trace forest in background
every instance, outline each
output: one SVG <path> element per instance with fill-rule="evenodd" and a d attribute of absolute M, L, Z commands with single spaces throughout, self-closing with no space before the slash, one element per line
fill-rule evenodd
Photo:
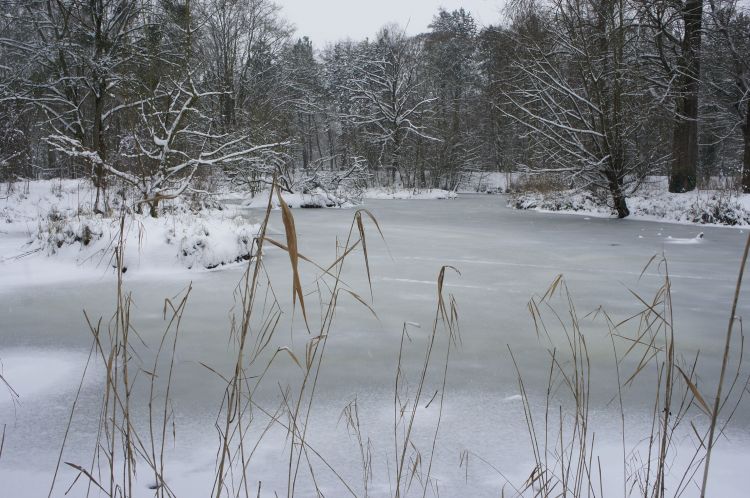
<path fill-rule="evenodd" d="M 744 5 L 733 0 L 519 0 L 510 4 L 497 24 L 479 28 L 469 11 L 437 11 L 427 32 L 409 37 L 399 25 L 386 25 L 371 39 L 341 41 L 321 47 L 307 37 L 298 37 L 279 4 L 265 0 L 1 0 L 0 29 L 0 181 L 35 178 L 91 178 L 97 192 L 94 211 L 108 212 L 112 198 L 125 190 L 134 194 L 137 207 L 158 216 L 160 202 L 191 192 L 211 191 L 220 182 L 254 193 L 267 188 L 274 174 L 289 193 L 365 185 L 455 189 L 463 174 L 480 171 L 528 172 L 545 188 L 593 190 L 621 217 L 629 215 L 627 200 L 649 175 L 668 175 L 670 192 L 686 192 L 723 178 L 732 187 L 750 193 L 750 21 Z"/>

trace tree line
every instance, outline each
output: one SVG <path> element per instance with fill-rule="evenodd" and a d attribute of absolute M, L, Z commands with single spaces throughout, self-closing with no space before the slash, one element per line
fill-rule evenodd
<path fill-rule="evenodd" d="M 426 32 L 412 37 L 397 25 L 386 25 L 371 39 L 341 41 L 317 48 L 307 37 L 298 38 L 278 5 L 269 0 L 0 0 L 0 179 L 89 176 L 97 190 L 96 210 L 106 211 L 116 186 L 126 185 L 140 196 L 137 206 L 157 216 L 160 201 L 207 188 L 215 177 L 260 191 L 275 173 L 286 190 L 330 189 L 354 179 L 373 185 L 455 188 L 467 172 L 524 171 L 564 188 L 597 190 L 620 216 L 628 216 L 627 199 L 649 175 L 668 175 L 670 192 L 687 192 L 715 177 L 737 179 L 737 186 L 750 193 L 750 16 L 737 0 L 515 0 L 495 26 L 479 27 L 469 12 L 438 10 Z"/>

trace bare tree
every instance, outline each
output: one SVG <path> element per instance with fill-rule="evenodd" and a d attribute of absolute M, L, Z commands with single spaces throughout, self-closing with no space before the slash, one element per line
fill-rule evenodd
<path fill-rule="evenodd" d="M 291 32 L 290 28 L 280 15 L 280 6 L 269 0 L 203 0 L 201 7 L 204 37 L 204 56 L 206 63 L 207 75 L 213 88 L 222 92 L 218 98 L 217 114 L 224 132 L 249 126 L 255 116 L 268 110 L 268 99 L 274 97 L 274 92 L 261 82 L 273 81 L 276 62 Z"/>
<path fill-rule="evenodd" d="M 433 185 L 453 189 L 463 171 L 476 168 L 482 161 L 480 157 L 482 135 L 477 132 L 479 127 L 478 96 L 479 73 L 476 62 L 477 36 L 477 26 L 471 14 L 462 8 L 451 12 L 440 10 L 430 25 L 431 30 L 425 35 L 425 55 L 429 92 L 435 99 L 429 119 L 431 133 L 442 139 L 434 148 L 434 153 L 428 156 L 434 176 L 432 180 Z"/>
<path fill-rule="evenodd" d="M 417 40 L 408 38 L 397 26 L 382 28 L 375 42 L 364 46 L 352 80 L 346 85 L 357 104 L 352 114 L 345 117 L 365 128 L 367 139 L 379 149 L 378 166 L 383 166 L 390 175 L 391 182 L 395 182 L 397 172 L 404 186 L 409 187 L 414 185 L 414 171 L 401 161 L 405 144 L 410 138 L 419 137 L 429 140 L 435 140 L 420 122 L 421 114 L 434 99 L 422 97 L 420 90 L 422 82 L 419 77 L 418 66 L 421 54 L 421 47 Z"/>
<path fill-rule="evenodd" d="M 31 35 L 27 39 L 4 41 L 19 57 L 22 53 L 30 61 L 21 83 L 22 88 L 14 97 L 15 101 L 37 106 L 46 118 L 52 135 L 63 136 L 86 145 L 105 161 L 108 155 L 108 148 L 116 139 L 107 136 L 117 113 L 125 108 L 114 95 L 125 93 L 124 88 L 132 81 L 129 67 L 133 62 L 133 47 L 142 27 L 141 2 L 134 0 L 72 0 L 60 1 L 47 0 L 36 2 L 21 2 L 23 7 L 14 10 L 18 21 L 26 26 Z M 96 162 L 91 173 L 97 192 L 94 210 L 100 211 L 106 185 L 105 170 Z M 39 73 L 45 76 L 40 82 L 34 75 Z"/>
<path fill-rule="evenodd" d="M 646 59 L 654 63 L 653 67 L 660 71 L 663 80 L 658 85 L 664 93 L 664 102 L 673 102 L 674 123 L 673 127 L 672 156 L 669 178 L 669 192 L 687 192 L 695 189 L 699 159 L 698 133 L 699 119 L 699 100 L 701 81 L 701 45 L 703 29 L 703 0 L 641 0 L 639 7 L 642 26 L 650 31 L 653 38 L 653 53 L 648 53 Z"/>
<path fill-rule="evenodd" d="M 533 147 L 540 156 L 538 163 L 527 166 L 532 172 L 558 176 L 575 188 L 599 188 L 607 190 L 618 217 L 628 217 L 626 194 L 637 186 L 644 173 L 644 162 L 637 152 L 635 138 L 648 116 L 648 109 L 643 107 L 643 94 L 638 84 L 636 68 L 629 64 L 637 36 L 634 20 L 624 0 L 575 0 L 571 1 L 556 1 L 547 15 L 549 41 L 540 44 L 528 38 L 518 41 L 528 47 L 514 66 L 517 76 L 504 95 L 510 103 L 510 110 L 500 110 L 527 128 Z"/>
<path fill-rule="evenodd" d="M 707 84 L 712 86 L 729 113 L 721 113 L 718 117 L 730 131 L 739 128 L 742 134 L 742 189 L 744 193 L 750 193 L 750 18 L 747 11 L 740 6 L 736 0 L 709 0 L 710 9 L 707 30 L 708 41 L 716 48 L 710 63 L 717 67 L 718 74 L 714 81 L 708 81 Z"/>
<path fill-rule="evenodd" d="M 62 153 L 82 159 L 136 188 L 140 194 L 136 206 L 148 205 L 151 217 L 157 217 L 159 203 L 163 200 L 176 198 L 190 188 L 195 174 L 201 168 L 225 166 L 243 161 L 260 151 L 278 146 L 283 144 L 249 145 L 247 137 L 212 133 L 200 108 L 201 102 L 220 92 L 198 92 L 190 76 L 186 81 L 175 84 L 173 88 L 157 87 L 155 96 L 140 103 L 140 126 L 122 139 L 118 160 L 111 161 L 99 155 L 96 150 L 87 149 L 81 142 L 64 135 L 51 136 L 49 142 Z"/>

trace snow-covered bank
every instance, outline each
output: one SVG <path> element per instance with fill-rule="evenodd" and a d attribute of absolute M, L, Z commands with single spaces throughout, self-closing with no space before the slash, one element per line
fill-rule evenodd
<path fill-rule="evenodd" d="M 457 190 L 460 193 L 504 193 L 509 191 L 524 177 L 524 173 L 514 172 L 486 171 L 468 171 L 462 175 Z"/>
<path fill-rule="evenodd" d="M 350 207 L 354 205 L 351 201 L 346 199 L 345 197 L 319 190 L 311 193 L 291 193 L 285 192 L 281 194 L 283 200 L 291 209 L 300 208 L 320 208 L 343 207 Z M 242 205 L 249 208 L 266 209 L 268 205 L 270 190 L 258 193 L 254 197 L 242 196 L 241 201 Z M 280 209 L 279 198 L 275 193 L 271 199 L 271 205 L 272 209 Z"/>
<path fill-rule="evenodd" d="M 16 265 L 19 283 L 29 279 L 34 282 L 36 273 L 40 282 L 48 278 L 86 278 L 81 272 L 82 267 L 96 270 L 88 276 L 100 276 L 115 265 L 114 254 L 122 228 L 125 244 L 124 267 L 129 274 L 165 274 L 187 269 L 209 269 L 246 260 L 250 257 L 251 247 L 260 225 L 248 221 L 248 212 L 242 208 L 264 209 L 268 206 L 270 191 L 262 192 L 252 197 L 248 194 L 223 192 L 218 198 L 226 202 L 196 202 L 188 197 L 161 202 L 159 218 L 128 212 L 122 225 L 116 207 L 112 216 L 108 217 L 93 213 L 94 191 L 88 180 L 61 180 L 57 179 L 20 182 L 3 188 L 0 204 L 0 266 Z M 291 208 L 351 207 L 355 205 L 346 195 L 321 191 L 306 193 L 282 193 L 283 201 Z M 372 199 L 449 199 L 457 196 L 454 192 L 439 190 L 369 189 L 365 196 Z M 271 198 L 272 209 L 279 209 L 279 198 L 275 194 Z M 113 205 L 117 203 L 116 196 L 110 200 Z"/>
<path fill-rule="evenodd" d="M 145 214 L 127 214 L 123 224 L 118 216 L 108 217 L 92 213 L 93 194 L 88 182 L 71 180 L 34 181 L 15 186 L 0 202 L 0 265 L 10 265 L 22 259 L 52 257 L 60 263 L 68 263 L 71 268 L 90 267 L 99 268 L 113 265 L 114 248 L 118 243 L 122 227 L 125 244 L 124 268 L 131 272 L 159 272 L 176 269 L 211 268 L 248 259 L 258 225 L 251 223 L 237 211 L 220 206 L 192 211 L 185 201 L 174 201 L 164 206 L 165 216 L 153 218 Z"/>
<path fill-rule="evenodd" d="M 457 197 L 456 192 L 439 189 L 405 189 L 383 188 L 378 187 L 367 189 L 364 194 L 365 199 L 372 199 L 385 200 L 389 199 L 408 200 L 452 199 Z"/>
<path fill-rule="evenodd" d="M 726 190 L 697 190 L 683 194 L 668 193 L 664 181 L 657 181 L 647 185 L 637 193 L 628 197 L 627 204 L 630 211 L 629 218 L 643 220 L 690 224 L 712 225 L 746 227 L 750 226 L 750 195 L 737 193 Z M 600 217 L 615 217 L 613 209 L 606 204 L 606 199 L 600 199 L 588 191 L 570 191 L 556 192 L 523 192 L 512 195 L 509 200 L 509 206 L 518 209 L 531 209 L 543 212 L 559 212 Z"/>

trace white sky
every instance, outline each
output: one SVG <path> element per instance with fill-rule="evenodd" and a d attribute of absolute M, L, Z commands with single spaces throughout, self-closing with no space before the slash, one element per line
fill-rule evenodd
<path fill-rule="evenodd" d="M 326 43 L 346 38 L 357 40 L 367 37 L 373 38 L 378 29 L 388 22 L 396 22 L 402 26 L 407 26 L 407 33 L 414 34 L 425 31 L 440 7 L 450 11 L 462 7 L 473 15 L 479 26 L 498 23 L 504 0 L 309 0 L 275 0 L 282 8 L 282 15 L 297 27 L 297 37 L 309 36 L 316 47 L 322 48 Z"/>

